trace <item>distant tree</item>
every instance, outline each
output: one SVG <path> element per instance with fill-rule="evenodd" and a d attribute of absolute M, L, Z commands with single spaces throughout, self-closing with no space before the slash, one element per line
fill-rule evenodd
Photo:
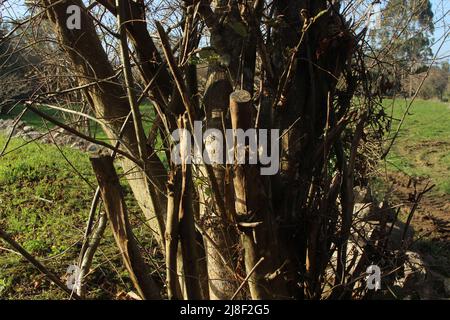
<path fill-rule="evenodd" d="M 412 92 L 412 87 L 408 88 L 401 88 L 401 80 L 413 74 L 417 74 L 425 71 L 432 55 L 432 51 L 430 46 L 432 35 L 434 31 L 433 16 L 432 6 L 430 0 L 388 0 L 382 11 L 382 22 L 379 28 L 371 32 L 372 43 L 378 56 L 381 61 L 389 66 L 386 70 L 387 74 L 383 76 L 395 83 L 395 87 L 400 90 L 408 90 L 410 95 Z"/>
<path fill-rule="evenodd" d="M 440 67 L 437 72 L 436 75 L 436 79 L 434 82 L 434 86 L 436 93 L 437 97 L 441 100 L 444 100 L 444 95 L 446 92 L 448 86 L 450 73 L 448 62 Z"/>
<path fill-rule="evenodd" d="M 10 38 L 6 37 L 7 31 L 0 22 L 0 113 L 5 113 L 13 98 L 19 94 L 25 88 L 16 84 L 16 80 L 21 77 L 21 73 L 20 69 L 21 59 L 20 55 L 13 52 L 13 44 Z"/>
<path fill-rule="evenodd" d="M 449 81 L 449 77 L 450 73 L 449 74 L 448 64 L 444 64 L 440 67 L 434 67 L 430 70 L 429 75 L 425 81 L 419 94 L 420 97 L 426 99 L 437 98 L 444 101 L 444 95 L 447 89 Z M 417 83 L 413 84 L 417 86 Z"/>
<path fill-rule="evenodd" d="M 41 62 L 41 59 L 37 56 L 36 52 L 42 48 L 46 48 L 50 47 L 44 43 L 27 50 L 20 49 L 24 43 L 32 43 L 34 35 L 28 30 L 20 28 L 13 34 L 7 29 L 0 19 L 0 113 L 4 113 L 8 111 L 10 106 L 20 100 L 26 99 L 35 86 L 35 82 L 32 74 L 33 70 L 33 66 Z M 21 37 L 14 36 L 20 33 Z"/>

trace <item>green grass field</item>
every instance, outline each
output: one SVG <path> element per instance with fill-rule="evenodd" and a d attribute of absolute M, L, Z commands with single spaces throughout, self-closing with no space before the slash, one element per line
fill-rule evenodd
<path fill-rule="evenodd" d="M 416 100 L 411 107 L 397 139 L 388 157 L 388 168 L 391 170 L 399 170 L 411 176 L 429 177 L 436 185 L 436 191 L 443 193 L 450 194 L 450 104 L 441 102 L 433 101 Z M 392 123 L 392 127 L 393 133 L 397 128 L 399 121 L 403 115 L 409 102 L 402 100 L 385 100 L 384 104 L 389 115 L 392 114 L 394 119 Z"/>
<path fill-rule="evenodd" d="M 31 126 L 40 131 L 47 131 L 47 125 L 50 129 L 55 126 L 51 123 L 47 122 L 35 114 L 31 111 L 27 111 L 22 117 L 21 120 Z M 143 103 L 140 105 L 140 109 L 143 120 L 144 130 L 147 132 L 151 127 L 151 125 L 155 116 L 154 108 L 152 107 L 150 103 Z M 67 118 L 67 114 L 65 115 L 63 111 L 58 110 L 47 107 L 40 107 L 39 109 L 44 112 L 50 115 L 56 119 L 62 122 L 70 124 L 71 120 Z M 91 135 L 97 139 L 102 140 L 108 140 L 106 135 L 101 128 L 96 122 L 90 121 L 91 131 Z M 21 114 L 23 110 L 23 106 L 18 105 L 7 113 L 6 115 L 0 115 L 0 119 L 15 119 Z"/>
<path fill-rule="evenodd" d="M 436 187 L 424 196 L 414 216 L 412 224 L 415 231 L 415 239 L 414 250 L 418 250 L 427 260 L 432 270 L 446 277 L 450 277 L 450 243 L 446 227 L 449 221 L 450 197 L 450 104 L 436 101 L 429 101 L 417 100 L 412 104 L 398 137 L 387 159 L 388 175 L 405 179 L 404 175 L 398 174 L 399 171 L 405 173 L 409 176 L 428 178 Z M 395 119 L 392 124 L 393 133 L 397 128 L 398 124 L 406 109 L 408 102 L 400 101 L 385 100 L 384 104 L 389 114 L 391 113 Z M 412 191 L 412 186 L 410 187 L 396 185 L 397 191 L 396 196 L 400 196 L 407 202 L 408 193 Z M 409 209 L 401 211 L 399 217 L 402 222 L 406 221 Z M 390 188 L 389 184 L 385 184 L 384 188 Z M 396 182 L 402 184 L 401 180 Z"/>
<path fill-rule="evenodd" d="M 65 274 L 69 266 L 77 261 L 93 194 L 96 183 L 89 161 L 88 155 L 65 147 L 61 148 L 66 160 L 56 146 L 36 143 L 27 143 L 22 138 L 13 138 L 0 161 L 0 226 L 14 237 L 16 241 L 65 281 Z M 0 241 L 0 299 L 50 299 L 67 298 L 65 294 L 53 285 L 38 271 L 19 255 L 8 250 L 5 244 Z M 90 298 L 115 298 L 119 291 L 126 292 L 133 288 L 123 266 L 119 251 L 108 228 L 94 259 L 92 274 L 89 276 L 88 289 Z M 123 181 L 127 203 L 136 236 L 143 240 L 145 248 L 152 248 L 150 231 L 142 222 L 140 211 L 132 198 L 128 185 Z M 0 149 L 4 146 L 7 137 L 0 135 Z M 69 165 L 68 160 L 75 167 L 76 171 Z"/>

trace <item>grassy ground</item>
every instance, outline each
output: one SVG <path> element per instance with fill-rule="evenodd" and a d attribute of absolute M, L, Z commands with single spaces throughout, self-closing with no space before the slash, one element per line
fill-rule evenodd
<path fill-rule="evenodd" d="M 410 193 L 414 190 L 408 179 L 413 176 L 417 182 L 419 191 L 423 189 L 426 183 L 432 183 L 437 186 L 429 193 L 425 194 L 412 220 L 412 226 L 415 231 L 415 249 L 419 250 L 433 269 L 446 277 L 450 277 L 450 126 L 450 104 L 441 102 L 417 100 L 412 105 L 396 141 L 387 159 L 387 170 L 388 176 L 384 183 L 386 188 L 394 186 L 392 196 L 396 201 L 409 205 Z M 402 100 L 386 100 L 384 103 L 389 114 L 392 114 L 395 119 L 392 124 L 392 130 L 396 130 L 400 119 L 403 115 L 409 102 Z M 400 215 L 401 220 L 405 221 L 410 208 L 406 208 Z"/>
<path fill-rule="evenodd" d="M 399 170 L 412 176 L 429 177 L 436 185 L 436 191 L 450 195 L 450 104 L 441 102 L 416 100 L 411 107 L 397 139 L 388 158 L 389 170 Z M 392 114 L 395 119 L 400 119 L 405 112 L 408 102 L 400 100 L 385 100 L 385 106 Z M 393 120 L 393 131 L 397 128 L 399 121 Z"/>
<path fill-rule="evenodd" d="M 24 145 L 25 141 L 21 139 L 13 139 L 5 153 L 0 159 L 0 224 L 3 229 L 13 235 L 14 239 L 18 242 L 65 281 L 67 268 L 77 260 L 91 201 L 94 191 L 67 162 L 55 146 L 33 143 Z M 49 282 L 35 269 L 19 255 L 8 250 L 7 246 L 0 241 L 0 299 L 45 299 L 66 298 L 65 294 Z M 94 260 L 93 271 L 89 276 L 89 298 L 114 298 L 132 289 L 126 272 L 122 265 L 122 260 L 108 228 Z M 136 205 L 129 194 L 129 187 L 124 183 L 129 210 L 136 235 L 142 242 L 144 248 L 153 248 L 149 231 L 143 224 Z M 64 155 L 87 181 L 95 187 L 95 178 L 91 169 L 87 155 L 75 150 L 63 148 Z M 0 135 L 0 148 L 4 145 L 6 138 Z"/>

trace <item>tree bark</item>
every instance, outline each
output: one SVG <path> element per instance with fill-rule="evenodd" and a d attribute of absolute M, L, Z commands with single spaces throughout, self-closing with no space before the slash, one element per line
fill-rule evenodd
<path fill-rule="evenodd" d="M 63 2 L 54 0 L 41 0 L 48 7 L 47 14 L 59 38 L 62 49 L 66 51 L 72 62 L 81 85 L 88 83 L 93 79 L 98 80 L 98 85 L 88 87 L 85 92 L 93 104 L 97 118 L 104 120 L 103 129 L 111 140 L 117 140 L 123 121 L 131 110 L 124 89 L 120 84 L 101 80 L 113 78 L 114 74 L 112 67 L 96 33 L 92 20 L 86 13 L 86 9 L 81 0 L 68 0 Z M 127 178 L 138 203 L 142 210 L 150 227 L 154 232 L 163 250 L 164 223 L 166 206 L 166 200 L 163 194 L 165 189 L 166 171 L 162 163 L 152 148 L 148 145 L 145 154 L 145 171 L 127 158 L 122 160 L 122 165 L 125 172 L 129 172 Z M 121 148 L 124 148 L 139 159 L 139 149 L 132 122 L 131 120 L 123 132 Z M 81 9 L 82 30 L 69 30 L 66 26 L 66 8 L 71 5 L 78 5 Z"/>
<path fill-rule="evenodd" d="M 179 170 L 176 169 L 169 173 L 168 188 L 167 214 L 166 235 L 165 233 L 166 245 L 165 257 L 166 263 L 166 278 L 168 297 L 171 300 L 182 300 L 183 296 L 182 296 L 178 273 L 177 260 L 178 254 L 179 232 L 179 208 L 181 188 L 180 174 Z"/>
<path fill-rule="evenodd" d="M 235 191 L 235 206 L 236 210 L 235 219 L 242 233 L 241 241 L 245 254 L 246 273 L 251 274 L 248 280 L 252 299 L 259 300 L 263 299 L 286 298 L 287 294 L 283 285 L 277 278 L 270 280 L 270 276 L 279 266 L 276 239 L 276 225 L 269 207 L 267 206 L 268 200 L 264 190 L 264 184 L 257 165 L 239 164 L 237 156 L 240 147 L 244 147 L 247 163 L 249 152 L 248 145 L 239 146 L 234 134 L 234 175 L 233 180 Z M 234 91 L 230 96 L 230 109 L 233 131 L 240 129 L 246 130 L 252 127 L 253 116 L 252 111 L 251 96 L 246 90 Z"/>
<path fill-rule="evenodd" d="M 78 283 L 79 285 L 77 289 L 77 294 L 81 297 L 85 297 L 86 282 L 85 278 L 89 273 L 93 258 L 106 228 L 107 220 L 106 216 L 103 212 L 99 214 L 98 225 L 96 230 L 92 236 L 91 240 L 88 239 L 87 246 L 86 250 L 83 255 L 80 267 L 80 272 L 78 276 Z"/>
<path fill-rule="evenodd" d="M 236 247 L 238 236 L 232 222 L 234 211 L 234 193 L 231 182 L 230 168 L 221 164 L 211 164 L 208 168 L 204 165 L 198 167 L 199 171 L 197 179 L 204 182 L 198 185 L 198 190 L 200 197 L 200 217 L 201 225 L 205 233 L 204 238 L 208 272 L 210 299 L 215 300 L 230 299 L 238 287 L 237 277 L 230 270 L 236 270 Z M 206 129 L 216 129 L 223 133 L 223 126 L 229 126 L 230 122 L 227 114 L 229 95 L 232 91 L 230 80 L 225 69 L 215 64 L 209 66 L 207 83 L 203 100 L 206 118 Z M 208 177 L 207 169 L 215 182 L 217 188 L 212 195 L 208 196 L 205 177 Z M 205 149 L 211 151 L 213 141 L 205 141 Z M 225 150 L 224 141 L 221 147 Z M 221 204 L 215 199 L 220 199 Z"/>
<path fill-rule="evenodd" d="M 141 255 L 138 245 L 134 237 L 128 218 L 126 206 L 117 174 L 113 165 L 113 158 L 109 156 L 95 158 L 91 158 L 91 164 L 96 175 L 106 212 L 111 225 L 112 231 L 116 242 L 122 255 L 123 260 L 133 283 L 140 296 L 145 299 L 161 299 L 160 293 L 161 289 L 152 278 L 145 262 Z"/>

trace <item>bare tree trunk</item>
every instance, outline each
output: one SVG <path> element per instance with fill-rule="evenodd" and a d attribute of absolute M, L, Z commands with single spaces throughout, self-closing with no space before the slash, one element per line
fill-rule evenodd
<path fill-rule="evenodd" d="M 179 210 L 181 187 L 180 170 L 174 170 L 169 173 L 168 187 L 167 216 L 166 232 L 165 236 L 166 240 L 166 249 L 165 253 L 166 259 L 166 278 L 168 297 L 171 300 L 175 299 L 180 301 L 183 297 L 181 290 L 180 283 L 178 275 L 178 266 L 177 266 L 179 235 Z"/>
<path fill-rule="evenodd" d="M 200 204 L 200 219 L 205 233 L 204 238 L 209 280 L 209 294 L 211 299 L 230 299 L 238 287 L 236 274 L 230 270 L 236 270 L 236 247 L 238 236 L 232 223 L 234 212 L 234 194 L 231 183 L 231 176 L 226 171 L 230 169 L 221 164 L 211 164 L 209 168 L 216 183 L 217 189 L 214 195 L 208 196 L 206 191 L 207 187 L 205 179 L 208 175 L 206 166 L 199 167 L 198 178 L 203 178 L 203 184 L 199 184 Z M 230 122 L 226 112 L 228 108 L 229 95 L 232 89 L 226 70 L 216 65 L 210 65 L 208 78 L 203 101 L 205 107 L 206 121 L 206 129 L 216 129 L 223 133 L 224 126 L 228 127 Z M 214 147 L 214 141 L 207 140 L 204 148 L 211 151 L 211 158 Z M 218 198 L 224 203 L 220 204 L 214 198 Z M 219 147 L 225 148 L 224 142 Z"/>
<path fill-rule="evenodd" d="M 191 165 L 186 163 L 186 159 L 182 156 L 181 173 L 181 189 L 179 209 L 180 210 L 179 219 L 180 240 L 183 260 L 183 269 L 184 281 L 186 288 L 186 298 L 189 300 L 198 300 L 202 298 L 198 265 L 199 260 L 197 252 L 196 236 L 192 200 L 192 187 L 191 183 L 192 179 L 191 172 Z M 187 154 L 187 146 L 192 142 L 182 139 L 180 144 L 181 146 L 180 151 L 182 155 Z M 178 122 L 180 129 L 187 129 L 188 125 L 187 116 L 180 118 Z"/>
<path fill-rule="evenodd" d="M 103 129 L 111 140 L 117 139 L 123 121 L 131 110 L 127 100 L 125 92 L 119 84 L 102 80 L 112 78 L 114 73 L 97 35 L 91 18 L 86 13 L 83 3 L 79 0 L 70 0 L 62 2 L 51 0 L 41 0 L 48 8 L 47 13 L 63 46 L 75 67 L 75 71 L 81 84 L 85 84 L 91 81 L 90 79 L 98 79 L 98 85 L 86 88 L 85 92 L 92 102 L 96 116 L 104 121 Z M 122 165 L 125 172 L 129 172 L 127 178 L 137 201 L 163 249 L 164 224 L 166 205 L 166 200 L 163 194 L 165 190 L 166 171 L 162 163 L 150 146 L 146 146 L 144 170 L 128 159 L 122 159 Z M 131 120 L 123 132 L 122 147 L 130 151 L 135 157 L 139 159 L 139 147 Z M 67 9 L 71 4 L 82 8 L 81 17 L 82 30 L 70 30 L 66 27 Z"/>
<path fill-rule="evenodd" d="M 287 298 L 287 292 L 278 278 L 270 278 L 271 274 L 281 265 L 278 260 L 276 249 L 276 225 L 272 218 L 272 213 L 267 205 L 268 199 L 264 190 L 264 185 L 258 171 L 258 166 L 238 163 L 237 153 L 244 147 L 246 160 L 249 155 L 248 145 L 241 146 L 237 144 L 236 136 L 234 136 L 234 150 L 235 154 L 234 169 L 235 204 L 236 212 L 235 219 L 242 233 L 241 240 L 245 255 L 245 264 L 247 273 L 250 277 L 248 281 L 252 298 L 258 300 L 262 299 Z M 234 91 L 230 96 L 230 109 L 233 132 L 239 129 L 248 130 L 252 125 L 252 113 L 251 96 L 246 90 Z"/>
<path fill-rule="evenodd" d="M 127 211 L 118 177 L 113 166 L 113 158 L 109 156 L 91 159 L 92 166 L 97 178 L 106 212 L 112 228 L 113 234 L 133 283 L 140 296 L 145 299 L 161 299 L 161 289 L 152 278 L 146 264 L 143 259 L 129 223 Z"/>

